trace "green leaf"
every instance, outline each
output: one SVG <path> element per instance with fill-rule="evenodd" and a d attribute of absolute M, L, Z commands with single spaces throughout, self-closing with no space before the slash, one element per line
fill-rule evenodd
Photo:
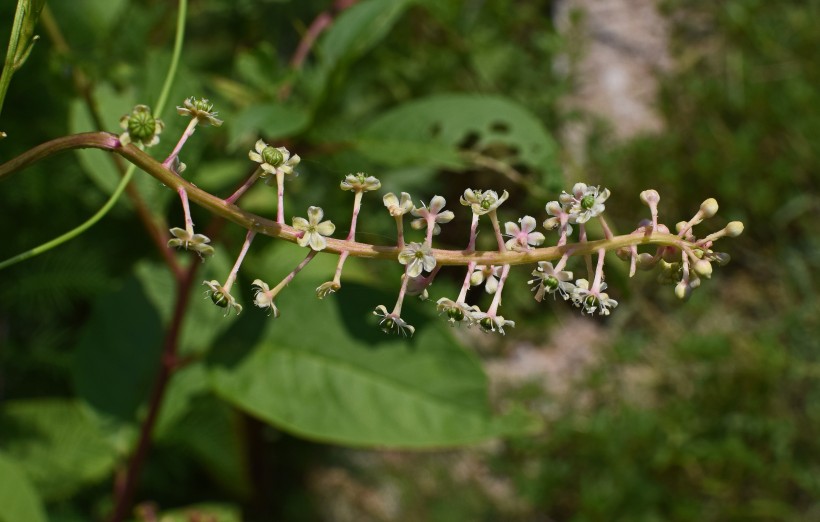
<path fill-rule="evenodd" d="M 101 412 L 122 420 L 132 420 L 138 408 L 148 396 L 158 371 L 163 333 L 159 316 L 146 297 L 137 280 L 132 278 L 118 291 L 101 297 L 96 303 L 91 316 L 84 327 L 75 355 L 73 367 L 73 378 L 79 395 L 93 407 Z"/>
<path fill-rule="evenodd" d="M 229 133 L 230 147 L 235 148 L 242 144 L 251 143 L 262 137 L 267 140 L 274 140 L 295 135 L 304 130 L 309 123 L 310 119 L 309 113 L 302 109 L 288 105 L 272 102 L 249 107 L 239 113 L 229 125 Z"/>
<path fill-rule="evenodd" d="M 197 281 L 188 305 L 179 340 L 179 351 L 181 355 L 201 354 L 209 350 L 214 340 L 228 328 L 237 317 L 232 314 L 224 318 L 224 310 L 214 305 L 210 299 L 203 299 L 204 288 L 201 284 L 201 279 Z M 176 295 L 176 285 L 166 266 L 143 261 L 136 266 L 135 273 L 149 302 L 148 307 L 156 310 L 163 325 L 168 325 L 174 310 Z M 217 245 L 215 254 L 206 262 L 202 279 L 219 279 L 229 272 L 231 267 L 227 252 Z M 235 287 L 231 292 L 240 300 L 241 289 Z M 193 262 L 200 262 L 194 253 L 189 253 Z"/>
<path fill-rule="evenodd" d="M 362 56 L 384 38 L 404 11 L 412 4 L 415 0 L 365 0 L 344 11 L 335 21 L 325 34 L 319 47 L 319 52 L 325 69 L 329 71 L 336 68 L 341 62 L 350 62 Z"/>
<path fill-rule="evenodd" d="M 0 507 L 0 522 L 17 522 L 21 521 L 32 522 L 46 522 L 47 518 L 41 502 L 28 478 L 19 466 L 4 455 L 0 454 Z"/>
<path fill-rule="evenodd" d="M 551 174 L 558 171 L 556 144 L 536 117 L 522 106 L 504 97 L 467 94 L 447 94 L 433 96 L 403 104 L 379 117 L 365 128 L 357 140 L 357 148 L 368 157 L 389 166 L 399 166 L 412 164 L 454 166 L 464 165 L 461 151 L 467 149 L 492 155 L 509 164 L 523 164 L 533 169 Z"/>
<path fill-rule="evenodd" d="M 310 439 L 357 446 L 384 446 L 408 448 L 440 447 L 474 443 L 504 434 L 526 432 L 534 427 L 530 419 L 519 413 L 505 417 L 494 416 L 490 411 L 487 398 L 487 380 L 476 358 L 459 346 L 442 322 L 425 317 L 417 326 L 416 335 L 409 340 L 386 335 L 378 330 L 372 311 L 379 302 L 391 298 L 367 287 L 348 284 L 333 298 L 317 301 L 313 294 L 316 283 L 291 284 L 281 304 L 282 314 L 279 319 L 254 317 L 240 320 L 220 345 L 220 353 L 212 358 L 213 385 L 218 394 L 238 407 L 278 427 Z M 415 322 L 412 303 L 406 303 L 406 316 Z"/>
<path fill-rule="evenodd" d="M 109 474 L 115 465 L 116 451 L 99 430 L 96 423 L 78 402 L 59 399 L 38 399 L 34 400 L 18 400 L 6 402 L 0 412 L 0 433 L 4 434 L 0 446 L 6 454 L 14 459 L 31 479 L 43 497 L 49 500 L 57 500 L 67 498 L 85 485 L 101 480 Z M 0 502 L 0 512 L 5 513 L 5 503 Z M 0 471 L 0 479 L 6 475 Z M 30 520 L 24 517 L 14 520 Z"/>
<path fill-rule="evenodd" d="M 197 504 L 160 513 L 158 518 L 163 522 L 189 522 L 193 520 L 206 520 L 210 522 L 239 522 L 243 521 L 239 507 L 227 504 L 204 503 L 202 504 Z"/>
<path fill-rule="evenodd" d="M 157 438 L 160 444 L 180 449 L 192 455 L 212 477 L 214 481 L 238 497 L 247 497 L 252 490 L 245 438 L 239 416 L 235 409 L 210 394 L 203 366 L 198 364 L 194 365 L 196 373 L 202 375 L 203 392 L 198 395 L 189 397 L 189 401 L 183 415 L 179 416 L 174 424 L 157 430 Z M 181 374 L 176 374 L 172 383 L 179 378 Z"/>

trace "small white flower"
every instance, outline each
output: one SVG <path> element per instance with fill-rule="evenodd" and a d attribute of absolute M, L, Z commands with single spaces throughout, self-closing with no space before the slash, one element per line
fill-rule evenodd
<path fill-rule="evenodd" d="M 225 316 L 229 315 L 230 311 L 235 310 L 237 315 L 239 315 L 243 308 L 227 290 L 216 280 L 212 280 L 210 281 L 203 281 L 204 285 L 208 286 L 209 290 L 206 293 L 206 297 L 210 298 L 216 305 L 226 309 Z"/>
<path fill-rule="evenodd" d="M 531 285 L 537 282 L 537 285 L 531 289 L 536 292 L 534 297 L 539 303 L 546 293 L 552 294 L 555 298 L 555 294 L 561 295 L 564 300 L 567 300 L 575 287 L 574 283 L 569 282 L 573 276 L 572 272 L 566 271 L 555 271 L 553 263 L 545 261 L 540 261 L 537 268 L 530 274 L 535 277 L 527 283 Z"/>
<path fill-rule="evenodd" d="M 279 317 L 280 313 L 277 307 L 275 306 L 274 301 L 275 296 L 270 289 L 268 284 L 259 279 L 255 279 L 252 284 L 255 287 L 254 292 L 254 305 L 263 309 L 268 308 L 275 318 Z"/>
<path fill-rule="evenodd" d="M 493 294 L 496 292 L 500 276 L 502 270 L 502 266 L 488 265 L 477 265 L 471 275 L 470 282 L 470 286 L 477 286 L 483 283 L 485 284 L 485 291 L 489 294 Z"/>
<path fill-rule="evenodd" d="M 365 192 L 378 190 L 381 186 L 380 180 L 372 176 L 367 176 L 363 173 L 358 173 L 356 174 L 348 174 L 340 184 L 340 188 L 346 191 Z"/>
<path fill-rule="evenodd" d="M 260 139 L 255 143 L 255 150 L 249 151 L 248 155 L 251 160 L 260 164 L 263 171 L 259 178 L 264 178 L 281 173 L 287 175 L 294 175 L 294 168 L 302 161 L 298 155 L 291 156 L 290 152 L 284 147 L 275 148 L 269 145 Z"/>
<path fill-rule="evenodd" d="M 448 323 L 452 326 L 463 323 L 470 327 L 474 322 L 474 314 L 479 311 L 477 306 L 470 306 L 463 302 L 456 302 L 446 298 L 442 298 L 437 301 L 437 309 L 440 315 L 446 315 L 448 319 Z"/>
<path fill-rule="evenodd" d="M 404 336 L 411 336 L 414 334 L 415 328 L 407 323 L 396 314 L 389 313 L 384 305 L 378 305 L 373 313 L 382 318 L 379 323 L 382 330 L 386 333 L 393 333 L 400 334 Z"/>
<path fill-rule="evenodd" d="M 502 335 L 505 335 L 504 327 L 515 327 L 515 322 L 510 320 L 505 320 L 503 316 L 497 315 L 493 315 L 483 312 L 478 311 L 473 313 L 473 319 L 479 326 L 483 332 L 488 333 L 498 332 Z"/>
<path fill-rule="evenodd" d="M 423 271 L 430 272 L 435 268 L 436 264 L 435 258 L 430 247 L 425 244 L 414 242 L 406 246 L 401 252 L 398 257 L 400 263 L 407 266 L 407 276 L 413 278 L 419 276 Z"/>
<path fill-rule="evenodd" d="M 460 199 L 460 203 L 465 206 L 470 206 L 474 214 L 479 215 L 483 215 L 497 209 L 502 203 L 508 199 L 509 195 L 507 191 L 504 191 L 500 198 L 495 191 L 489 190 L 484 191 L 471 189 L 466 189 L 463 195 Z"/>
<path fill-rule="evenodd" d="M 177 107 L 178 115 L 194 117 L 198 119 L 203 124 L 218 127 L 224 122 L 216 117 L 218 113 L 213 110 L 213 106 L 208 99 L 198 99 L 191 97 L 184 100 L 183 107 Z"/>
<path fill-rule="evenodd" d="M 569 207 L 570 221 L 576 223 L 583 224 L 593 217 L 600 215 L 605 209 L 604 203 L 610 195 L 610 191 L 605 188 L 601 191 L 599 186 L 592 187 L 582 183 L 576 183 L 572 190 L 572 194 L 562 193 L 559 199 L 565 207 Z"/>
<path fill-rule="evenodd" d="M 401 193 L 401 200 L 391 192 L 384 195 L 383 200 L 385 206 L 393 217 L 401 216 L 411 211 L 413 207 L 411 196 L 405 192 Z"/>
<path fill-rule="evenodd" d="M 316 251 L 323 250 L 328 245 L 325 236 L 331 236 L 335 230 L 335 225 L 330 221 L 321 221 L 323 217 L 323 211 L 320 207 L 312 206 L 308 208 L 308 219 L 297 217 L 293 217 L 293 227 L 297 230 L 303 232 L 302 236 L 297 239 L 297 243 L 303 247 L 308 246 Z"/>
<path fill-rule="evenodd" d="M 422 203 L 422 208 L 414 207 L 411 211 L 412 215 L 420 218 L 410 222 L 413 228 L 418 230 L 426 228 L 429 221 L 433 221 L 435 224 L 433 230 L 433 235 L 438 235 L 441 229 L 438 223 L 449 223 L 454 217 L 454 213 L 450 211 L 442 211 L 447 201 L 442 196 L 434 196 L 430 202 L 429 208 Z"/>
<path fill-rule="evenodd" d="M 183 249 L 196 252 L 201 258 L 209 257 L 214 253 L 214 249 L 209 245 L 210 241 L 208 237 L 202 234 L 190 234 L 184 229 L 176 227 L 169 230 L 174 237 L 168 241 L 167 246 L 170 248 L 183 248 Z"/>
<path fill-rule="evenodd" d="M 520 251 L 527 251 L 533 246 L 538 246 L 544 242 L 545 236 L 539 232 L 534 232 L 537 225 L 535 218 L 529 216 L 519 219 L 520 226 L 513 222 L 505 222 L 505 235 L 511 238 L 505 243 L 507 250 Z"/>
<path fill-rule="evenodd" d="M 549 215 L 552 216 L 543 222 L 543 227 L 548 230 L 554 230 L 560 227 L 561 223 L 561 217 L 565 215 L 567 216 L 566 225 L 566 235 L 569 236 L 572 234 L 572 227 L 569 223 L 569 215 L 558 201 L 549 201 L 546 206 L 546 210 Z"/>
<path fill-rule="evenodd" d="M 341 285 L 333 281 L 329 281 L 322 284 L 316 288 L 316 293 L 318 298 L 321 299 L 325 298 L 328 295 L 337 291 L 341 288 Z"/>
<path fill-rule="evenodd" d="M 573 305 L 582 308 L 582 312 L 592 314 L 597 310 L 600 315 L 610 315 L 610 308 L 617 307 L 618 303 L 616 300 L 612 299 L 603 291 L 607 287 L 606 283 L 601 283 L 598 291 L 594 292 L 589 289 L 589 282 L 585 279 L 578 279 L 575 284 L 572 294 Z"/>

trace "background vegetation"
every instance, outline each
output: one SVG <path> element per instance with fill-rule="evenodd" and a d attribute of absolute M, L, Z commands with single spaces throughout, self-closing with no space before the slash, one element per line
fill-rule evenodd
<path fill-rule="evenodd" d="M 304 31 L 329 2 L 197 0 L 190 4 L 184 59 L 171 99 L 176 103 L 193 94 L 211 98 L 226 125 L 198 131 L 184 151 L 188 178 L 209 191 L 225 195 L 251 171 L 245 154 L 259 134 L 302 155 L 301 175 L 288 186 L 288 214 L 319 203 L 343 231 L 351 198 L 336 188 L 345 173 L 363 171 L 379 176 L 385 189 L 410 191 L 418 201 L 441 193 L 452 203 L 466 186 L 506 189 L 513 194 L 504 211 L 542 216 L 544 202 L 577 180 L 606 185 L 614 192 L 607 211 L 623 231 L 642 216 L 636 193 L 651 186 L 662 194 L 661 211 L 670 223 L 687 218 L 706 196 L 719 199 L 722 217 L 746 222 L 745 235 L 726 247 L 734 259 L 682 305 L 648 273 L 631 281 L 611 267 L 610 285 L 621 304 L 609 320 L 578 319 L 563 303 L 536 304 L 525 289 L 526 270 L 517 270 L 503 304 L 518 326 L 503 339 L 448 331 L 425 304 L 410 307 L 410 322 L 420 328 L 411 342 L 384 337 L 369 312 L 393 298 L 399 271 L 382 263 L 379 281 L 369 277 L 376 263 L 351 263 L 343 291 L 321 302 L 312 291 L 331 272 L 334 260 L 320 257 L 283 293 L 277 322 L 252 309 L 223 320 L 219 309 L 193 295 L 179 347 L 187 363 L 171 380 L 135 496 L 140 518 L 151 520 L 152 505 L 188 521 L 193 510 L 223 520 L 811 520 L 820 517 L 818 307 L 820 132 L 818 1 L 667 1 L 662 6 L 671 26 L 673 67 L 659 79 L 663 131 L 622 142 L 613 138 L 610 123 L 564 105 L 577 79 L 554 64 L 583 57 L 582 14 L 560 36 L 551 23 L 551 1 L 453 2 L 365 0 L 341 13 L 301 67 L 288 66 Z M 125 198 L 105 220 L 71 243 L 0 274 L 0 520 L 92 520 L 105 518 L 112 508 L 112 488 L 133 454 L 173 307 L 175 283 Z M 173 3 L 151 0 L 51 2 L 56 29 L 39 26 L 43 39 L 12 82 L 0 122 L 3 161 L 55 136 L 95 129 L 88 102 L 92 97 L 109 131 L 134 104 L 155 99 L 169 59 L 176 11 Z M 0 258 L 11 257 L 76 225 L 101 207 L 119 177 L 104 153 L 58 155 L 1 183 Z M 296 246 L 255 242 L 240 278 L 240 299 L 250 305 L 250 280 L 285 276 L 301 255 Z M 211 231 L 219 254 L 199 269 L 199 279 L 224 279 L 245 234 L 194 209 L 198 229 Z M 138 187 L 157 220 L 177 227 L 183 220 L 174 195 L 138 172 Z M 392 226 L 376 197 L 367 199 L 359 227 L 370 242 L 391 242 Z M 573 164 L 561 145 L 562 129 L 579 120 L 590 125 L 583 164 Z M 262 215 L 273 211 L 271 188 L 260 186 L 248 194 L 243 206 Z M 168 111 L 157 158 L 168 152 L 185 122 Z M 446 227 L 441 241 L 456 248 L 466 239 L 466 220 Z M 450 295 L 461 273 L 443 271 L 432 296 Z M 0 41 L 5 43 L 14 5 L 0 4 Z M 514 167 L 520 180 L 491 167 L 498 162 Z"/>

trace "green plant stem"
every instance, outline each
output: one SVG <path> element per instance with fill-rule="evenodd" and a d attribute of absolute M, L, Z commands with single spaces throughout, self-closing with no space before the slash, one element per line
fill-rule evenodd
<path fill-rule="evenodd" d="M 0 75 L 0 114 L 2 111 L 5 97 L 13 75 L 16 69 L 15 58 L 24 16 L 25 16 L 24 0 L 18 0 L 5 60 L 3 69 Z"/>
<path fill-rule="evenodd" d="M 281 225 L 269 219 L 245 211 L 193 185 L 170 170 L 163 167 L 161 163 L 133 145 L 121 147 L 116 136 L 108 133 L 85 133 L 58 138 L 38 146 L 28 151 L 0 166 L 0 180 L 12 173 L 58 152 L 80 148 L 96 148 L 116 153 L 153 177 L 172 190 L 184 187 L 192 201 L 201 207 L 244 228 L 261 234 L 296 243 L 300 232 L 285 224 Z M 642 229 L 635 232 L 607 239 L 540 248 L 535 248 L 525 252 L 507 251 L 506 252 L 432 249 L 438 265 L 447 266 L 462 266 L 472 262 L 487 265 L 520 265 L 560 259 L 567 251 L 574 255 L 589 255 L 601 248 L 611 251 L 635 245 L 655 245 L 670 246 L 682 249 L 699 247 L 673 234 L 654 232 L 648 234 Z M 338 254 L 345 252 L 354 257 L 395 260 L 400 250 L 395 246 L 384 246 L 327 238 L 327 247 L 323 252 Z"/>

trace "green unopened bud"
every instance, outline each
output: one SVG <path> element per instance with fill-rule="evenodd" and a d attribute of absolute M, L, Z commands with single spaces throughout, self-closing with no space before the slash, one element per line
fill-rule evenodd
<path fill-rule="evenodd" d="M 136 105 L 130 114 L 123 116 L 120 121 L 120 125 L 126 131 L 119 137 L 120 141 L 123 146 L 133 142 L 139 143 L 147 147 L 154 145 L 159 142 L 159 135 L 163 129 L 163 123 L 153 115 L 150 108 L 145 105 Z"/>
<path fill-rule="evenodd" d="M 703 218 L 711 218 L 717 213 L 719 206 L 717 202 L 714 198 L 709 198 L 702 203 L 700 207 L 700 211 Z"/>
<path fill-rule="evenodd" d="M 222 308 L 226 308 L 228 305 L 228 300 L 222 291 L 213 291 L 211 294 L 211 299 L 213 303 Z"/>
<path fill-rule="evenodd" d="M 675 226 L 676 231 L 679 233 L 686 228 L 688 228 L 688 222 L 684 221 L 679 221 Z"/>
<path fill-rule="evenodd" d="M 284 156 L 282 152 L 276 148 L 269 146 L 264 148 L 262 152 L 262 158 L 264 162 L 275 167 L 281 166 L 284 162 Z"/>
<path fill-rule="evenodd" d="M 464 314 L 462 310 L 458 308 L 452 308 L 447 311 L 447 316 L 455 321 L 462 321 L 464 318 Z"/>

